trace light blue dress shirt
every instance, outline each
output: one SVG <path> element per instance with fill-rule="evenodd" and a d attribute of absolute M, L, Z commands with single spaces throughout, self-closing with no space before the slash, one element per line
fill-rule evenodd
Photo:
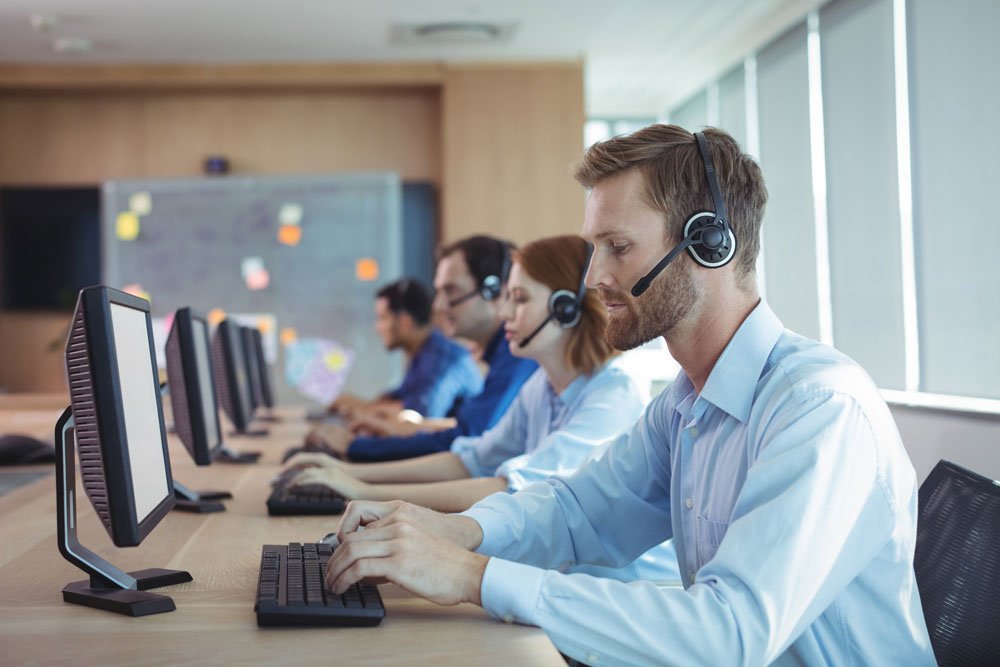
<path fill-rule="evenodd" d="M 560 394 L 554 391 L 544 371 L 540 368 L 524 385 L 511 406 L 496 426 L 477 437 L 459 437 L 453 442 L 451 451 L 458 456 L 473 477 L 499 476 L 507 479 L 509 492 L 514 492 L 556 474 L 570 475 L 587 461 L 602 455 L 608 442 L 634 425 L 648 402 L 648 396 L 621 367 L 611 361 L 590 375 L 577 377 Z M 561 569 L 628 581 L 636 579 L 679 582 L 680 576 L 673 546 L 669 544 L 656 546 L 623 567 L 608 567 L 599 565 L 563 563 Z"/>
<path fill-rule="evenodd" d="M 887 407 L 869 377 L 849 359 L 830 348 L 787 331 L 763 301 L 738 330 L 715 365 L 700 396 L 682 372 L 669 390 L 656 399 L 630 433 L 619 436 L 605 456 L 569 476 L 534 484 L 514 495 L 494 494 L 465 513 L 479 522 L 485 534 L 479 552 L 491 555 L 482 584 L 483 606 L 496 617 L 542 627 L 561 651 L 590 665 L 908 665 L 935 665 L 912 566 L 916 531 L 917 480 Z M 674 537 L 685 588 L 660 588 L 648 582 L 625 583 L 548 570 L 569 561 L 619 565 L 668 537 Z"/>

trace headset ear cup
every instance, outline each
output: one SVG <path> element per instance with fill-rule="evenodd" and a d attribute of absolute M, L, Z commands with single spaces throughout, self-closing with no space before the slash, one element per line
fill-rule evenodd
<path fill-rule="evenodd" d="M 699 264 L 708 268 L 719 268 L 727 264 L 734 258 L 737 246 L 735 237 L 730 228 L 717 224 L 715 214 L 711 212 L 699 212 L 690 217 L 683 230 L 684 237 L 703 228 L 716 227 L 722 232 L 724 239 L 721 246 L 713 249 L 697 242 L 687 247 L 689 255 Z"/>
<path fill-rule="evenodd" d="M 480 287 L 480 293 L 483 299 L 487 301 L 492 301 L 497 299 L 500 295 L 502 291 L 502 284 L 500 278 L 494 275 L 485 277 Z"/>
<path fill-rule="evenodd" d="M 549 301 L 549 312 L 553 319 L 559 324 L 561 328 L 571 328 L 576 326 L 580 321 L 582 314 L 582 310 L 575 294 L 567 290 L 556 290 L 551 295 Z"/>

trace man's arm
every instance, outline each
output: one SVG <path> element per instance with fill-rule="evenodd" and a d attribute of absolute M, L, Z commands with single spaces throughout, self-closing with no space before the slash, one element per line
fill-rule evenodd
<path fill-rule="evenodd" d="M 658 589 L 647 582 L 624 583 L 578 575 L 567 575 L 493 558 L 483 574 L 482 605 L 496 616 L 542 627 L 563 652 L 582 660 L 627 664 L 767 664 L 779 657 L 885 547 L 895 525 L 893 503 L 879 477 L 875 437 L 860 407 L 848 396 L 813 397 L 767 428 L 758 457 L 750 468 L 725 536 L 714 556 L 699 571 L 689 589 Z M 492 528 L 485 526 L 480 552 L 487 550 Z M 619 513 L 619 523 L 632 523 L 628 511 Z"/>

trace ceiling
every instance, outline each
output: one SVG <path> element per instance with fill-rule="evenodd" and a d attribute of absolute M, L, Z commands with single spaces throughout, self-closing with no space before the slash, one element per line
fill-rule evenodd
<path fill-rule="evenodd" d="M 797 22 L 823 0 L 482 0 L 0 0 L 0 63 L 166 63 L 357 62 L 402 61 L 463 62 L 583 59 L 585 66 L 587 113 L 590 117 L 653 118 L 680 101 Z M 404 44 L 391 41 L 392 25 L 463 21 L 513 24 L 513 35 L 505 42 L 472 44 Z M 92 51 L 81 54 L 56 53 L 52 40 L 69 37 L 87 39 Z M 51 27 L 40 31 L 32 26 L 31 16 L 55 17 Z"/>

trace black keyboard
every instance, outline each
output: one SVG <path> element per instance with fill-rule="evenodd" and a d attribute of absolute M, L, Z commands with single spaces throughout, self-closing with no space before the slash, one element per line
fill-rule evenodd
<path fill-rule="evenodd" d="M 324 485 L 314 484 L 291 487 L 285 481 L 274 486 L 270 495 L 267 500 L 268 513 L 273 516 L 286 515 L 330 515 L 343 513 L 346 507 L 346 502 L 345 498 Z"/>
<path fill-rule="evenodd" d="M 329 544 L 292 543 L 287 545 L 265 545 L 262 550 L 259 582 L 255 607 L 258 626 L 286 626 L 309 625 L 338 626 L 377 626 L 385 616 L 385 609 L 377 587 L 372 584 L 356 584 L 341 596 L 327 591 L 324 583 L 327 563 L 333 551 Z"/>

